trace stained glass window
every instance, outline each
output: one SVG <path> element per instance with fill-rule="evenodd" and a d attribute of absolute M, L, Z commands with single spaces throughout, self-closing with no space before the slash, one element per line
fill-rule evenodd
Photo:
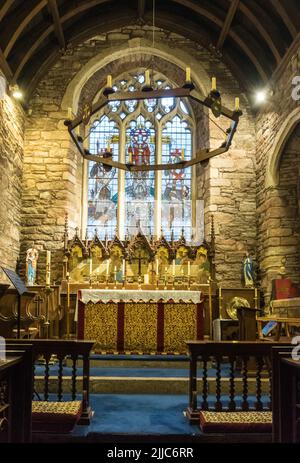
<path fill-rule="evenodd" d="M 146 172 L 119 172 L 91 162 L 88 168 L 88 217 L 87 224 L 91 234 L 97 227 L 98 235 L 103 238 L 106 234 L 109 238 L 114 236 L 117 230 L 121 239 L 127 233 L 134 234 L 139 226 L 146 235 L 156 235 L 162 227 L 165 236 L 170 239 L 172 231 L 177 239 L 184 229 L 186 240 L 192 239 L 192 169 L 174 169 L 162 172 L 157 176 L 154 171 Z M 102 111 L 90 128 L 90 151 L 94 154 L 102 154 L 107 150 L 111 152 L 113 159 L 134 164 L 175 163 L 182 159 L 192 159 L 193 121 L 192 111 L 187 99 L 171 98 L 135 100 L 110 102 Z M 141 90 L 145 81 L 145 68 L 137 71 L 127 73 L 113 85 L 116 91 L 130 91 Z M 171 84 L 160 72 L 154 72 L 153 80 L 158 88 L 172 88 Z M 155 202 L 155 197 L 160 199 L 159 203 Z M 157 140 L 162 140 L 158 145 Z"/>
<path fill-rule="evenodd" d="M 117 225 L 118 182 L 118 176 L 115 168 L 110 169 L 100 164 L 90 161 L 88 169 L 88 231 L 92 236 L 96 228 L 99 237 L 104 238 L 105 236 L 112 237 L 115 233 Z M 106 151 L 111 151 L 113 160 L 118 160 L 119 154 L 119 130 L 117 124 L 104 115 L 101 119 L 95 122 L 90 131 L 90 153 L 102 155 Z"/>

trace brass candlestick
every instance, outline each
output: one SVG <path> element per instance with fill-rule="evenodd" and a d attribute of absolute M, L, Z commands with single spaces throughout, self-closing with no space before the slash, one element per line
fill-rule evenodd
<path fill-rule="evenodd" d="M 157 275 L 156 278 L 156 290 L 160 289 L 159 288 L 159 275 Z"/>
<path fill-rule="evenodd" d="M 69 339 L 70 337 L 70 277 L 67 273 L 67 295 L 66 314 L 66 338 Z"/>
<path fill-rule="evenodd" d="M 50 295 L 53 291 L 50 286 L 51 285 L 46 285 L 45 289 L 46 301 L 46 309 L 45 320 L 44 325 L 46 333 L 46 339 L 49 339 L 49 328 L 50 324 L 49 317 L 49 311 L 50 299 L 49 301 Z"/>
<path fill-rule="evenodd" d="M 165 274 L 164 279 L 164 290 L 167 290 L 167 277 Z"/>
<path fill-rule="evenodd" d="M 141 290 L 141 282 L 142 280 L 140 274 L 138 277 L 138 289 Z"/>

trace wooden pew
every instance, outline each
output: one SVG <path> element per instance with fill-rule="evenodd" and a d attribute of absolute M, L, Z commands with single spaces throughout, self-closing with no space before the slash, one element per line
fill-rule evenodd
<path fill-rule="evenodd" d="M 52 392 L 52 386 L 55 386 L 56 401 L 63 404 L 66 400 L 66 393 L 63 388 L 63 366 L 66 358 L 69 357 L 71 364 L 71 400 L 75 402 L 79 398 L 82 403 L 82 411 L 78 424 L 89 424 L 91 419 L 92 413 L 89 403 L 89 356 L 94 343 L 90 341 L 62 340 L 40 340 L 36 339 L 28 340 L 7 340 L 7 345 L 9 349 L 20 347 L 20 350 L 29 343 L 32 347 L 33 362 L 39 361 L 44 369 L 44 374 L 43 378 L 39 378 L 35 372 L 35 368 L 31 367 L 30 371 L 33 379 L 33 385 L 35 392 L 42 381 L 42 391 L 37 392 L 38 397 L 44 402 L 50 401 L 50 395 Z M 58 366 L 58 372 L 55 382 L 50 376 L 50 365 L 53 357 L 57 358 Z M 79 361 L 82 361 L 82 387 L 79 387 L 79 380 L 77 370 Z"/>
<path fill-rule="evenodd" d="M 12 344 L 6 347 L 6 361 L 0 363 L 0 442 L 15 443 L 27 443 L 31 442 L 31 403 L 33 391 L 33 380 L 32 376 L 33 354 L 32 346 L 23 344 L 22 346 Z"/>
<path fill-rule="evenodd" d="M 279 346 L 272 349 L 273 388 L 273 442 L 280 443 L 300 443 L 300 360 L 293 360 L 292 356 L 292 352 L 295 346 Z"/>

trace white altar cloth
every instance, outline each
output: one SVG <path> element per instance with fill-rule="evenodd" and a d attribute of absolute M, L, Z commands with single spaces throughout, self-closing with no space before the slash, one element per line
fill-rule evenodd
<path fill-rule="evenodd" d="M 121 302 L 157 302 L 161 301 L 165 302 L 172 301 L 176 303 L 183 302 L 196 304 L 201 302 L 201 291 L 177 290 L 150 290 L 106 289 L 95 290 L 91 289 L 81 289 L 79 292 L 79 299 L 85 304 L 89 302 L 96 303 L 100 301 L 104 303 L 112 302 L 116 303 Z"/>

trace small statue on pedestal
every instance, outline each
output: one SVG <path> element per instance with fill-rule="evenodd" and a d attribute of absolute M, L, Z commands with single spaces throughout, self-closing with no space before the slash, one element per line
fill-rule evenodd
<path fill-rule="evenodd" d="M 249 252 L 247 251 L 246 250 L 246 255 L 244 261 L 243 260 L 242 278 L 245 287 L 249 288 L 253 288 L 255 283 L 255 268 L 253 260 Z"/>
<path fill-rule="evenodd" d="M 26 255 L 26 281 L 28 286 L 32 286 L 34 285 L 36 281 L 37 267 L 37 263 L 39 255 L 38 250 L 32 247 L 33 248 L 28 249 Z"/>

